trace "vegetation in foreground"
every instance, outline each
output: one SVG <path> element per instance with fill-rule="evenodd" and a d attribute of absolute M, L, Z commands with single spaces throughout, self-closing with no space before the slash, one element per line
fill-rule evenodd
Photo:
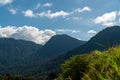
<path fill-rule="evenodd" d="M 17 76 L 13 76 L 7 73 L 8 74 L 6 74 L 2 76 L 0 76 L 0 80 L 35 80 L 31 77 L 27 77 Z"/>
<path fill-rule="evenodd" d="M 101 52 L 100 51 L 96 51 L 89 53 L 91 54 L 78 55 L 71 57 L 69 61 L 68 59 L 64 64 L 61 65 L 62 72 L 58 78 L 56 79 L 59 80 L 119 80 L 120 78 L 120 46 L 115 48 L 110 48 L 109 50 Z"/>

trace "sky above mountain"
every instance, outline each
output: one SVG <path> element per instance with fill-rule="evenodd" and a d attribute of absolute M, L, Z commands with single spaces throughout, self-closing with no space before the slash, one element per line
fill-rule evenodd
<path fill-rule="evenodd" d="M 73 0 L 75 1 L 71 0 L 0 0 L 0 37 L 10 37 L 18 39 L 28 40 L 33 41 L 37 43 L 43 44 L 48 40 L 54 35 L 59 34 L 67 34 L 76 38 L 83 40 L 88 40 L 98 32 L 104 28 L 115 25 L 119 25 L 120 23 L 120 0 Z"/>

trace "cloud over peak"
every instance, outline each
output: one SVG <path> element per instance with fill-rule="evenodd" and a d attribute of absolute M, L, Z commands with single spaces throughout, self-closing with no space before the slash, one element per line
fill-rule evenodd
<path fill-rule="evenodd" d="M 0 37 L 12 38 L 25 40 L 32 41 L 39 44 L 45 44 L 52 36 L 56 35 L 56 32 L 52 30 L 48 29 L 44 30 L 41 30 L 35 27 L 31 26 L 26 26 L 18 27 L 12 26 L 9 26 L 5 27 L 0 27 Z"/>

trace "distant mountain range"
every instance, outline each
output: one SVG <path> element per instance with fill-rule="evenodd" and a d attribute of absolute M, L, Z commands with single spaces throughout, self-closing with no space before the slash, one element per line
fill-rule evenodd
<path fill-rule="evenodd" d="M 112 26 L 114 27 L 109 27 L 101 31 L 96 35 L 86 42 L 87 41 L 81 41 L 64 34 L 62 35 L 56 35 L 51 38 L 46 44 L 42 46 L 43 45 L 36 44 L 32 42 L 28 41 L 12 39 L 13 38 L 0 38 L 0 65 L 8 66 L 12 66 L 13 64 L 13 67 L 8 67 L 10 68 L 6 69 L 8 72 L 15 73 L 19 72 L 19 74 L 25 74 L 25 75 L 29 74 L 29 75 L 31 74 L 38 77 L 46 76 L 51 72 L 59 72 L 59 67 L 61 63 L 68 59 L 72 56 L 78 54 L 84 54 L 90 52 L 94 50 L 105 50 L 111 47 L 118 45 L 120 45 L 120 27 L 118 26 Z M 1 68 L 0 70 L 2 70 Z M 16 65 L 18 66 L 15 66 Z"/>

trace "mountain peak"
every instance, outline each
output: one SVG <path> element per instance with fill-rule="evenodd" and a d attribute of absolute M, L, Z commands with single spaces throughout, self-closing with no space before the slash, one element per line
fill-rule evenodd
<path fill-rule="evenodd" d="M 47 59 L 49 55 L 50 59 L 52 57 L 54 57 L 62 54 L 74 48 L 84 44 L 85 42 L 86 41 L 81 41 L 77 39 L 71 37 L 65 34 L 61 34 L 63 35 L 56 35 L 51 38 L 37 53 L 38 53 L 41 58 L 41 55 L 44 56 L 45 59 L 47 56 Z"/>
<path fill-rule="evenodd" d="M 51 38 L 62 38 L 60 39 L 65 38 L 69 38 L 67 37 L 71 38 L 72 38 L 72 37 L 66 34 L 58 34 L 60 35 L 55 35 Z"/>
<path fill-rule="evenodd" d="M 113 26 L 111 27 L 106 28 L 101 31 L 96 35 L 92 38 L 91 39 L 90 41 L 99 42 L 105 42 L 105 41 L 109 42 L 116 41 L 116 44 L 119 39 L 120 41 L 120 34 L 119 36 L 120 30 L 120 26 Z"/>

